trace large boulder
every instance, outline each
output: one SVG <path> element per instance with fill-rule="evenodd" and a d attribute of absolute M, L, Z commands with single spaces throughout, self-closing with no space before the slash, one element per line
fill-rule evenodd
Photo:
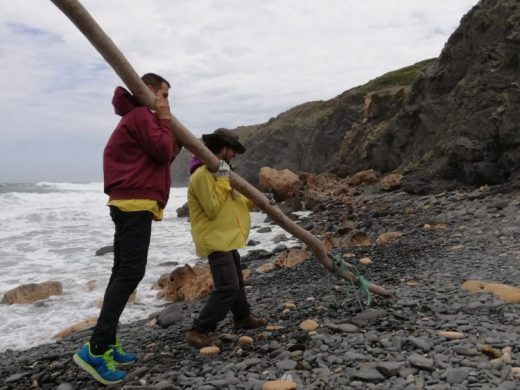
<path fill-rule="evenodd" d="M 196 265 L 192 267 L 189 265 L 185 265 L 177 268 L 172 272 L 161 276 L 154 286 L 154 288 L 160 290 L 156 297 L 163 299 L 170 301 L 191 300 L 196 300 L 204 297 L 213 291 L 213 281 L 209 267 L 206 265 Z M 244 279 L 247 279 L 249 273 L 243 270 Z"/>
<path fill-rule="evenodd" d="M 398 173 L 392 173 L 388 175 L 387 175 L 381 179 L 379 183 L 379 187 L 383 190 L 387 191 L 390 190 L 397 188 L 401 185 L 401 180 L 402 182 L 403 175 Z"/>
<path fill-rule="evenodd" d="M 377 181 L 377 177 L 376 172 L 372 169 L 368 169 L 370 170 L 366 170 L 355 173 L 352 177 L 348 178 L 347 183 L 353 186 L 356 186 L 364 184 L 368 184 L 373 183 Z"/>
<path fill-rule="evenodd" d="M 213 283 L 209 267 L 204 265 L 198 265 L 193 267 L 186 265 L 176 268 L 173 272 L 162 276 L 155 286 L 161 290 L 156 297 L 170 301 L 187 300 L 193 300 L 201 298 L 207 295 L 212 291 Z"/>
<path fill-rule="evenodd" d="M 275 198 L 279 201 L 287 199 L 296 196 L 299 190 L 300 181 L 299 176 L 287 169 L 279 170 L 267 167 L 261 167 L 259 175 L 259 186 L 262 190 L 271 192 L 275 194 Z"/>
<path fill-rule="evenodd" d="M 1 302 L 0 303 L 7 304 L 28 304 L 40 300 L 46 299 L 54 295 L 62 295 L 62 286 L 60 282 L 56 281 L 49 281 L 37 284 L 34 283 L 22 285 L 6 292 Z"/>

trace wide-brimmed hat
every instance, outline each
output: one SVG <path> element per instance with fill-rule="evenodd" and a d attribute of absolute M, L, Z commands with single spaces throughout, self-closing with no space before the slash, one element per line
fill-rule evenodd
<path fill-rule="evenodd" d="M 210 141 L 208 142 L 215 141 L 222 142 L 222 146 L 227 146 L 233 149 L 237 154 L 243 154 L 247 149 L 237 140 L 239 139 L 238 135 L 229 130 L 225 129 L 218 129 L 210 134 L 206 134 L 202 135 L 203 142 Z"/>

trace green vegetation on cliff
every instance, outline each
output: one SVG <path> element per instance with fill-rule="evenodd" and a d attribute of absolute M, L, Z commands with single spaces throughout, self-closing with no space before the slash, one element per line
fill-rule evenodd
<path fill-rule="evenodd" d="M 438 58 L 433 58 L 424 60 L 412 65 L 390 72 L 378 77 L 359 87 L 361 93 L 369 93 L 397 86 L 406 86 L 411 85 L 419 73 L 435 62 Z"/>

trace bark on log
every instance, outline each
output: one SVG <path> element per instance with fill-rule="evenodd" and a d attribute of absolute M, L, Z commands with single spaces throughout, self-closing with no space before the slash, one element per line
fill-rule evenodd
<path fill-rule="evenodd" d="M 118 48 L 87 11 L 78 0 L 51 0 L 76 26 L 91 43 L 114 70 L 125 84 L 141 103 L 153 109 L 154 103 L 154 96 L 141 79 Z M 318 260 L 328 269 L 333 271 L 332 261 L 320 240 L 307 231 L 296 224 L 275 206 L 270 205 L 268 199 L 258 190 L 235 173 L 231 172 L 230 179 L 232 187 L 250 199 L 284 229 L 307 244 Z M 214 172 L 218 166 L 218 159 L 171 113 L 172 125 L 176 136 L 184 147 L 188 149 Z M 390 292 L 375 284 L 369 282 L 369 291 L 382 296 L 391 296 Z M 340 276 L 345 279 L 357 282 L 357 276 L 347 269 Z"/>

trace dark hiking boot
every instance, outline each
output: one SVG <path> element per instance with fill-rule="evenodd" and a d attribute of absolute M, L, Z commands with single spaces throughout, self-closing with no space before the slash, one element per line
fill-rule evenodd
<path fill-rule="evenodd" d="M 235 329 L 253 329 L 261 327 L 267 325 L 267 321 L 264 319 L 250 315 L 249 316 L 241 320 L 237 321 L 235 321 L 234 325 Z"/>
<path fill-rule="evenodd" d="M 195 347 L 200 348 L 211 346 L 215 346 L 220 347 L 221 343 L 217 337 L 209 335 L 205 333 L 193 329 L 185 333 L 186 342 Z"/>

